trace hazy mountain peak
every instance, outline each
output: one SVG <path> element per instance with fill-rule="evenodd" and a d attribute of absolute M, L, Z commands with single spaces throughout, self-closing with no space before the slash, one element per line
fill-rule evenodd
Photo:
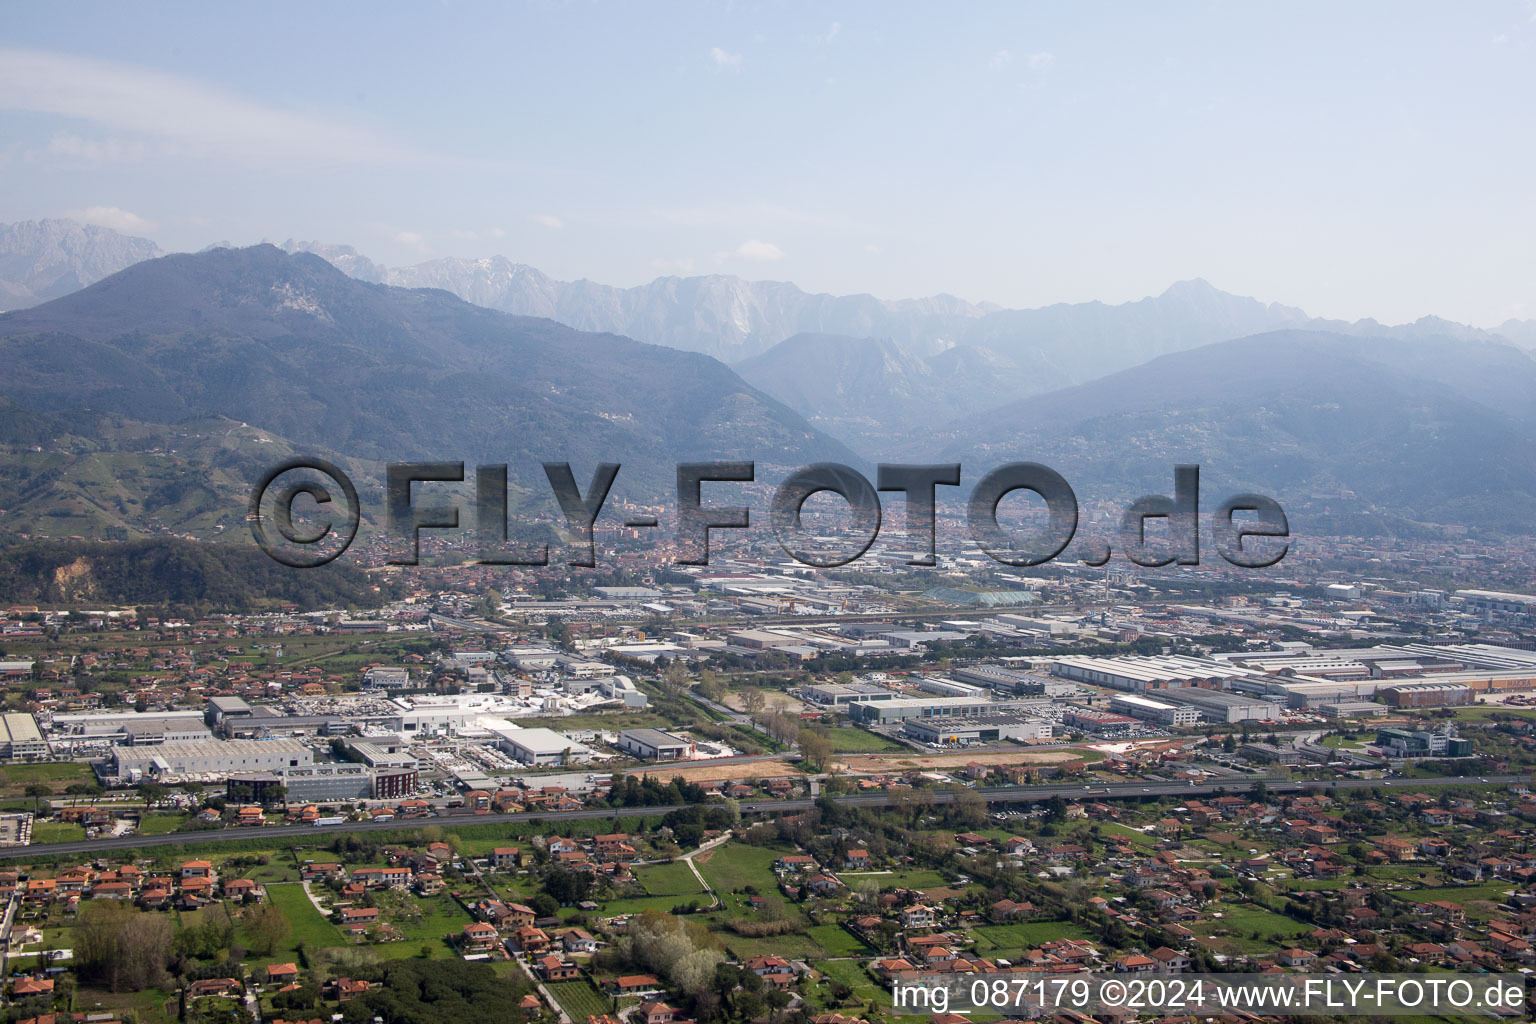
<path fill-rule="evenodd" d="M 0 225 L 0 309 L 20 309 L 73 292 L 137 262 L 162 255 L 158 245 L 147 239 L 125 235 L 110 229 L 63 219 L 47 219 Z"/>

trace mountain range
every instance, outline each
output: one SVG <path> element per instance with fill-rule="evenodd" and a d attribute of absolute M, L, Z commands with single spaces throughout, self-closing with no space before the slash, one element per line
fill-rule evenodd
<path fill-rule="evenodd" d="M 1536 499 L 1536 358 L 1503 343 L 1449 338 L 1372 338 L 1290 329 L 1227 341 L 1157 359 L 1076 387 L 1012 402 L 977 416 L 961 417 L 914 438 L 904 453 L 909 459 L 986 465 L 1013 458 L 1040 458 L 1067 477 L 1082 496 L 1124 503 L 1144 493 L 1170 493 L 1174 464 L 1200 463 L 1205 507 L 1214 507 L 1225 494 L 1251 490 L 1274 496 L 1289 508 L 1309 510 L 1313 523 L 1327 515 L 1341 532 L 1365 532 L 1430 523 L 1517 533 L 1532 533 Z"/>
<path fill-rule="evenodd" d="M 408 458 L 508 461 L 520 482 L 546 458 L 626 463 L 621 479 L 666 494 L 673 462 L 739 456 L 791 466 L 819 460 L 962 460 L 968 482 L 996 462 L 1029 457 L 1055 465 L 1087 499 L 1122 500 L 1169 487 L 1174 462 L 1201 462 L 1210 488 L 1259 490 L 1337 531 L 1420 530 L 1428 523 L 1529 534 L 1536 493 L 1536 371 L 1524 346 L 1536 345 L 1536 321 L 1511 321 L 1489 332 L 1429 317 L 1408 325 L 1329 321 L 1187 280 L 1138 302 L 1007 310 L 943 296 L 899 302 L 806 293 L 792 285 L 724 277 L 664 278 L 633 290 L 557 280 L 505 259 L 438 261 L 386 269 L 347 247 L 291 243 L 151 259 L 56 301 L 0 317 L 0 355 L 11 370 L 0 404 L 5 529 L 57 533 L 228 528 L 229 497 L 279 451 L 320 449 L 361 465 Z M 66 256 L 23 260 L 12 289 L 63 288 L 135 250 L 108 232 L 101 252 L 40 243 L 28 251 Z M 5 237 L 74 237 L 57 221 Z"/>
<path fill-rule="evenodd" d="M 4 393 L 16 422 L 38 413 L 95 443 L 121 422 L 167 425 L 216 419 L 269 432 L 284 444 L 336 452 L 353 459 L 509 462 L 512 478 L 547 492 L 541 461 L 572 461 L 580 480 L 600 460 L 624 464 L 614 496 L 645 497 L 672 493 L 675 462 L 735 458 L 789 466 L 819 461 L 858 462 L 857 455 L 707 356 L 479 308 L 438 290 L 399 288 L 355 281 L 319 257 L 264 246 L 168 256 L 142 262 L 62 299 L 0 316 L 0 358 L 9 369 Z M 246 480 L 260 476 L 259 453 L 241 453 Z M 74 534 L 67 515 L 49 526 Z M 46 480 L 30 489 L 48 499 Z M 57 447 L 58 432 L 37 447 Z"/>
<path fill-rule="evenodd" d="M 0 225 L 0 310 L 24 308 L 71 293 L 138 262 L 164 255 L 157 245 L 146 239 L 127 236 L 113 230 L 64 219 L 50 219 Z"/>

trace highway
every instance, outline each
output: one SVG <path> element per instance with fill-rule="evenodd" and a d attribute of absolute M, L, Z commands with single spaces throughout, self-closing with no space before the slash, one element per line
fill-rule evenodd
<path fill-rule="evenodd" d="M 278 825 L 259 828 L 236 828 L 146 836 L 137 835 L 82 841 L 0 848 L 0 860 L 26 860 L 157 847 L 302 837 L 318 845 L 341 833 L 396 833 L 431 826 L 445 828 L 538 821 L 548 823 L 589 819 L 619 819 L 662 815 L 680 806 L 601 808 L 549 813 L 461 814 L 380 822 L 354 822 L 333 826 Z M 1526 783 L 1529 775 L 1457 778 L 1313 781 L 1292 781 L 1263 777 L 1217 780 L 1205 784 L 1137 782 L 1106 784 L 1054 784 L 979 788 L 973 791 L 993 805 L 1032 803 L 1056 797 L 1097 801 L 1165 796 L 1211 796 L 1219 790 L 1240 795 L 1262 781 L 1271 793 L 1389 788 L 1418 789 L 1461 785 Z M 812 799 L 746 801 L 740 805 L 743 814 L 782 814 L 803 811 L 815 806 Z M 832 799 L 849 806 L 888 806 L 900 803 L 913 790 L 840 796 Z M 947 788 L 925 791 L 937 805 L 952 802 L 955 793 Z"/>

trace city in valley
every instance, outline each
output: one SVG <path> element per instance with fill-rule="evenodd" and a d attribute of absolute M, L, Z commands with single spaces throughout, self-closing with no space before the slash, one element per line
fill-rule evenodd
<path fill-rule="evenodd" d="M 602 569 L 582 574 L 455 565 L 368 568 L 376 599 L 352 606 L 13 606 L 3 618 L 4 952 L 12 1017 L 44 1023 L 70 1011 L 86 1021 L 363 1021 L 467 963 L 490 966 L 493 989 L 458 981 L 473 1012 L 585 1024 L 770 1018 L 836 1024 L 923 1014 L 891 1005 L 892 983 L 936 975 L 1239 972 L 1495 972 L 1528 969 L 1536 959 L 1536 598 L 1476 586 L 1494 552 L 1465 541 L 1459 571 L 1424 583 L 1419 545 L 1309 540 L 1278 574 L 1067 565 L 1012 571 L 971 548 L 915 571 L 890 549 L 840 571 L 811 572 L 766 545 L 738 545 L 706 567 L 665 568 L 618 531 L 598 532 Z M 1528 554 L 1508 546 L 1496 564 L 1514 566 Z"/>

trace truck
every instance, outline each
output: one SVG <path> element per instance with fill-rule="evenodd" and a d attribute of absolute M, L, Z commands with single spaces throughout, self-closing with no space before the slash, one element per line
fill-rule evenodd
<path fill-rule="evenodd" d="M 343 816 L 318 817 L 313 823 L 313 827 L 323 827 L 343 824 L 347 819 Z"/>

